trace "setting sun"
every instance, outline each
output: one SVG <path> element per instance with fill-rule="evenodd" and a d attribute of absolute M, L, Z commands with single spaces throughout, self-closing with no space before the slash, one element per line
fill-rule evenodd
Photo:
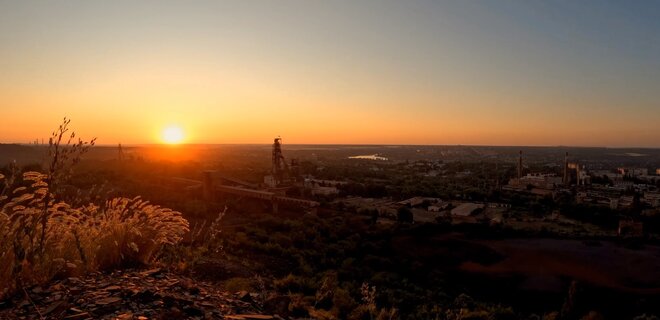
<path fill-rule="evenodd" d="M 163 141 L 168 144 L 177 144 L 182 142 L 184 138 L 184 134 L 182 128 L 181 128 L 177 126 L 169 126 L 163 130 L 162 137 Z"/>

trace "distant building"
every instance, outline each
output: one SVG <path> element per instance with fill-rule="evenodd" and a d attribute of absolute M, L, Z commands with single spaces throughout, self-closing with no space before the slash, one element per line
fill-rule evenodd
<path fill-rule="evenodd" d="M 490 202 L 489 204 L 488 202 L 488 207 L 491 208 L 511 208 L 511 204 L 507 203 L 500 203 Z"/>
<path fill-rule="evenodd" d="M 348 182 L 341 181 L 329 180 L 325 180 L 309 178 L 305 178 L 303 183 L 304 187 L 309 188 L 311 191 L 312 195 L 334 195 L 339 193 L 339 189 L 336 187 L 345 184 Z"/>
<path fill-rule="evenodd" d="M 432 170 L 428 171 L 425 175 L 427 177 L 434 177 L 438 176 L 441 172 L 437 170 Z"/>
<path fill-rule="evenodd" d="M 575 172 L 576 184 L 579 185 L 586 185 L 590 184 L 590 175 L 588 171 L 585 166 L 580 164 L 576 162 L 572 162 L 570 163 L 566 162 L 566 168 L 565 179 L 568 181 L 573 174 L 568 172 Z"/>
<path fill-rule="evenodd" d="M 621 219 L 619 222 L 618 235 L 622 237 L 639 237 L 643 236 L 643 222 L 636 222 L 631 219 Z"/>
<path fill-rule="evenodd" d="M 613 172 L 609 170 L 595 170 L 590 172 L 592 177 L 606 177 L 612 181 L 617 180 L 621 180 L 623 177 L 623 175 L 617 172 Z"/>
<path fill-rule="evenodd" d="M 547 174 L 535 173 L 533 174 L 528 174 L 520 178 L 514 178 L 510 180 L 508 186 L 513 188 L 522 189 L 527 189 L 529 185 L 534 188 L 546 189 L 547 190 L 552 190 L 562 185 L 562 178 L 557 176 L 553 174 Z"/>
<path fill-rule="evenodd" d="M 314 178 L 310 176 L 306 176 L 304 180 L 304 183 L 305 187 L 312 187 L 316 185 L 319 186 L 331 186 L 335 187 L 348 184 L 348 182 L 346 181 L 330 180 L 318 179 L 314 179 Z"/>
<path fill-rule="evenodd" d="M 325 196 L 338 194 L 339 190 L 335 187 L 329 187 L 315 186 L 311 188 L 311 191 L 312 195 L 323 195 Z"/>
<path fill-rule="evenodd" d="M 470 203 L 463 203 L 451 210 L 451 216 L 466 217 L 472 215 L 473 213 L 479 209 L 483 209 L 484 208 L 484 204 Z"/>
<path fill-rule="evenodd" d="M 576 197 L 576 201 L 579 203 L 586 203 L 600 206 L 604 207 L 608 207 L 615 210 L 619 208 L 621 200 L 621 193 L 615 190 L 607 188 L 603 188 L 601 189 L 590 189 L 582 191 L 577 192 Z"/>
<path fill-rule="evenodd" d="M 264 184 L 269 187 L 271 188 L 275 188 L 277 186 L 277 182 L 274 176 L 272 175 L 268 175 L 264 176 Z"/>
<path fill-rule="evenodd" d="M 414 207 L 420 205 L 424 203 L 425 198 L 421 197 L 415 197 L 411 198 L 398 202 L 398 204 L 403 205 L 407 205 L 411 207 Z"/>
<path fill-rule="evenodd" d="M 448 208 L 449 207 L 449 203 L 444 202 L 440 202 L 429 206 L 427 209 L 430 212 L 439 212 L 444 210 Z"/>
<path fill-rule="evenodd" d="M 425 197 L 417 196 L 412 198 L 411 198 L 398 202 L 399 205 L 406 205 L 412 207 L 420 206 L 421 205 L 425 204 L 433 206 L 434 205 L 438 205 L 442 207 L 443 203 L 442 199 L 437 198 Z M 444 204 L 445 206 L 448 204 Z"/>
<path fill-rule="evenodd" d="M 610 209 L 615 210 L 619 208 L 619 199 L 617 198 L 610 198 Z"/>
<path fill-rule="evenodd" d="M 658 192 L 645 192 L 643 198 L 640 200 L 650 205 L 651 207 L 655 208 L 660 207 L 660 193 Z"/>
<path fill-rule="evenodd" d="M 634 201 L 634 196 L 621 196 L 619 199 L 619 207 L 630 207 L 633 205 Z"/>
<path fill-rule="evenodd" d="M 588 172 L 584 166 L 583 165 L 581 169 L 578 165 L 578 168 L 576 173 L 577 181 L 577 185 L 586 185 L 590 184 L 591 180 L 591 177 Z"/>
<path fill-rule="evenodd" d="M 640 175 L 635 177 L 639 179 L 651 183 L 656 183 L 660 178 L 659 176 L 653 175 Z"/>
<path fill-rule="evenodd" d="M 554 194 L 553 190 L 564 184 L 565 177 L 559 177 L 554 174 L 534 173 L 529 173 L 523 177 L 523 164 L 522 151 L 519 151 L 519 154 L 517 170 L 517 176 L 509 180 L 508 184 L 501 188 L 504 190 L 529 193 L 541 196 L 553 195 Z"/>
<path fill-rule="evenodd" d="M 632 181 L 629 181 L 617 180 L 613 182 L 613 188 L 619 190 L 624 191 L 632 188 L 634 184 Z"/>
<path fill-rule="evenodd" d="M 630 177 L 644 176 L 648 175 L 648 169 L 646 168 L 636 168 L 622 167 L 617 169 L 619 173 L 623 175 L 623 176 Z"/>

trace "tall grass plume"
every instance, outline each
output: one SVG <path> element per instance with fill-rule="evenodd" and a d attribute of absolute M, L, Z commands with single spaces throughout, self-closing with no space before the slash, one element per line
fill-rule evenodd
<path fill-rule="evenodd" d="M 46 281 L 58 276 L 64 276 L 96 270 L 102 270 L 151 263 L 165 246 L 177 244 L 189 229 L 188 221 L 179 212 L 152 204 L 140 198 L 114 198 L 99 204 L 72 205 L 59 199 L 57 192 L 59 183 L 64 180 L 81 157 L 95 142 L 73 141 L 76 133 L 71 133 L 64 144 L 64 138 L 68 131 L 69 120 L 65 119 L 51 139 L 46 173 L 30 171 L 18 175 L 18 170 L 12 170 L 6 175 L 0 174 L 0 299 L 14 293 L 22 287 Z"/>

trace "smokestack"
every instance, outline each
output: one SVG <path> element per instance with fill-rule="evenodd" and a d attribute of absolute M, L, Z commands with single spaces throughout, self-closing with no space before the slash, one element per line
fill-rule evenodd
<path fill-rule="evenodd" d="M 581 177 L 581 173 L 580 175 L 581 169 L 579 163 L 576 167 L 577 183 L 578 186 L 581 185 L 582 182 Z"/>
<path fill-rule="evenodd" d="M 566 152 L 565 155 L 564 172 L 563 181 L 564 185 L 568 185 L 569 184 L 568 173 L 568 152 Z"/>
<path fill-rule="evenodd" d="M 518 169 L 518 179 L 521 179 L 522 177 L 522 150 L 519 151 Z"/>

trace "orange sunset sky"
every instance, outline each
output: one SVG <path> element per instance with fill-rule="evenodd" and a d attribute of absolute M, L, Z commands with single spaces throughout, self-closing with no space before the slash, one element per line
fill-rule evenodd
<path fill-rule="evenodd" d="M 0 1 L 0 143 L 27 142 L 47 137 L 64 116 L 72 119 L 72 127 L 83 137 L 97 136 L 99 144 L 161 143 L 164 129 L 172 126 L 182 128 L 184 143 L 268 143 L 279 134 L 288 143 L 541 145 L 613 146 L 660 147 L 660 5 L 651 2 L 503 1 L 228 1 Z"/>

